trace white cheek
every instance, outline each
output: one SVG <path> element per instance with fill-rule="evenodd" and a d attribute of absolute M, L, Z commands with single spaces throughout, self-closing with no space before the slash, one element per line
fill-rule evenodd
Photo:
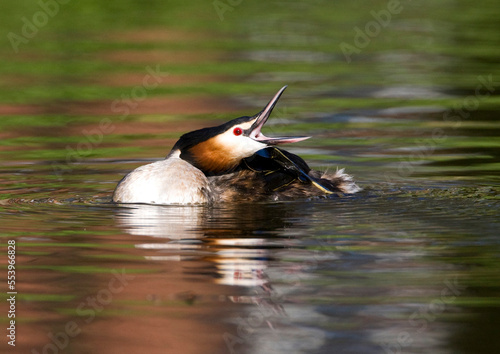
<path fill-rule="evenodd" d="M 248 137 L 242 135 L 238 136 L 234 135 L 233 131 L 231 130 L 222 134 L 217 137 L 217 142 L 222 146 L 227 147 L 228 153 L 234 156 L 241 158 L 249 157 L 256 152 L 266 147 L 267 145 L 263 143 L 258 142 Z"/>

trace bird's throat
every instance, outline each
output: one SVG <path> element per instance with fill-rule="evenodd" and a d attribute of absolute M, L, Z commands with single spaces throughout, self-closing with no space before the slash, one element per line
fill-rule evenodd
<path fill-rule="evenodd" d="M 198 144 L 189 149 L 188 153 L 181 154 L 181 158 L 185 159 L 207 175 L 218 175 L 234 171 L 234 170 L 239 164 L 241 159 L 230 155 L 232 153 L 223 148 L 212 139 L 206 141 Z"/>

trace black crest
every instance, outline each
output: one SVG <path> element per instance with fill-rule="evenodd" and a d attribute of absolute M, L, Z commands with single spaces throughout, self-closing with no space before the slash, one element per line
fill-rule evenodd
<path fill-rule="evenodd" d="M 249 121 L 250 120 L 255 118 L 244 116 L 232 120 L 218 126 L 205 128 L 193 131 L 182 135 L 173 147 L 171 151 L 180 150 L 182 154 L 182 152 L 186 152 L 192 147 L 211 138 L 223 133 L 232 127 Z"/>

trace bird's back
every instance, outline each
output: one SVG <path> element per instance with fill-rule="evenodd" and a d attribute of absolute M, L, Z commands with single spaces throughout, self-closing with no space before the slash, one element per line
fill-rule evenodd
<path fill-rule="evenodd" d="M 298 156 L 276 147 L 269 147 L 258 152 L 249 158 L 243 160 L 238 170 L 232 173 L 208 177 L 210 188 L 215 201 L 252 201 L 285 200 L 357 193 L 360 189 L 353 180 L 351 176 L 346 174 L 343 169 L 332 172 L 322 172 L 310 169 L 306 162 Z"/>

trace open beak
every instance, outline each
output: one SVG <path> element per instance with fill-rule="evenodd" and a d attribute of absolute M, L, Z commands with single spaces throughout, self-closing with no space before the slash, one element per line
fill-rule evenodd
<path fill-rule="evenodd" d="M 262 111 L 255 116 L 256 119 L 248 131 L 249 131 L 248 136 L 256 141 L 270 145 L 275 145 L 279 144 L 292 143 L 302 141 L 307 139 L 311 137 L 277 137 L 271 138 L 266 136 L 262 134 L 261 129 L 264 125 L 268 119 L 274 107 L 287 86 L 280 89 Z"/>

